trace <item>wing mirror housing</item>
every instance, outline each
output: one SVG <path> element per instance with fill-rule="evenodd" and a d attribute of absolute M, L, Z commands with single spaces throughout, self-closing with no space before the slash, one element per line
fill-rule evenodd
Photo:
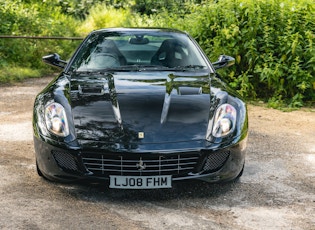
<path fill-rule="evenodd" d="M 60 57 L 57 53 L 53 53 L 55 54 L 52 54 L 42 57 L 43 62 L 45 62 L 47 64 L 57 67 L 64 69 L 67 63 L 67 62 L 63 60 L 62 61 Z"/>
<path fill-rule="evenodd" d="M 234 58 L 230 56 L 224 55 L 220 55 L 217 61 L 213 63 L 212 63 L 215 69 L 218 69 L 231 66 L 235 64 L 235 58 Z"/>

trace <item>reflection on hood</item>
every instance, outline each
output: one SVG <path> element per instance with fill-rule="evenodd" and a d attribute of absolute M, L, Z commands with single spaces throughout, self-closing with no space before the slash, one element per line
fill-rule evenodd
<path fill-rule="evenodd" d="M 210 99 L 210 80 L 208 75 L 196 76 L 167 74 L 162 72 L 156 72 L 152 73 L 140 73 L 131 75 L 127 73 L 123 73 L 91 76 L 77 75 L 72 76 L 71 87 L 71 97 L 73 117 L 78 140 L 87 140 L 99 141 L 109 143 L 158 143 L 183 141 L 204 139 L 209 119 Z"/>

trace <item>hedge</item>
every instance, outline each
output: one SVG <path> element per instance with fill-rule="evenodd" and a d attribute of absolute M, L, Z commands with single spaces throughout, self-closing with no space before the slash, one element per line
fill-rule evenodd
<path fill-rule="evenodd" d="M 225 54 L 235 57 L 237 64 L 233 67 L 220 72 L 227 82 L 243 96 L 251 100 L 259 99 L 268 102 L 270 106 L 279 108 L 283 106 L 296 107 L 315 103 L 315 6 L 313 0 L 215 0 L 211 1 L 189 0 L 184 1 L 172 0 L 163 0 L 169 3 L 165 8 L 160 2 L 139 0 L 135 1 L 94 0 L 42 1 L 30 0 L 26 1 L 0 0 L 0 11 L 1 17 L 0 34 L 72 36 L 85 36 L 89 31 L 103 27 L 126 26 L 170 27 L 188 31 L 198 42 L 211 60 L 215 61 L 220 54 Z M 64 58 L 68 58 L 78 43 L 68 42 L 10 41 L 0 39 L 0 68 L 7 68 L 11 66 L 36 69 L 44 69 L 39 57 L 50 52 L 59 52 Z M 97 3 L 74 13 L 68 13 L 64 10 L 67 3 L 72 7 L 79 1 Z M 148 3 L 144 10 L 142 3 Z"/>

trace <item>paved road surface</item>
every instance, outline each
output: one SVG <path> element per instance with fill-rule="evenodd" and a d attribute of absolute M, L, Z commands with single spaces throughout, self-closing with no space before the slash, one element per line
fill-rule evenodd
<path fill-rule="evenodd" d="M 190 229 L 308 229 L 315 229 L 315 113 L 311 111 L 298 111 L 286 113 L 258 106 L 249 105 L 250 131 L 246 167 L 240 182 L 234 184 L 212 185 L 201 182 L 177 182 L 171 190 L 133 191 L 111 190 L 105 185 L 64 184 L 47 182 L 38 176 L 35 171 L 34 153 L 31 126 L 32 107 L 35 96 L 52 78 L 47 78 L 31 79 L 14 86 L 0 87 L 0 225 L 0 229 Z"/>

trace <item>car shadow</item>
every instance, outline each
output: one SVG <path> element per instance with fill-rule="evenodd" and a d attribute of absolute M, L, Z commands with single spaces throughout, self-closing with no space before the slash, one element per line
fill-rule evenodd
<path fill-rule="evenodd" d="M 108 183 L 84 183 L 60 184 L 56 183 L 60 190 L 60 191 L 65 193 L 80 200 L 87 200 L 95 202 L 105 201 L 120 202 L 153 201 L 167 201 L 190 198 L 188 199 L 201 198 L 213 198 L 220 197 L 229 192 L 236 189 L 242 184 L 238 182 L 220 183 L 214 184 L 200 181 L 190 180 L 185 181 L 178 181 L 174 183 L 172 188 L 168 189 L 162 189 L 132 190 L 110 189 Z"/>

